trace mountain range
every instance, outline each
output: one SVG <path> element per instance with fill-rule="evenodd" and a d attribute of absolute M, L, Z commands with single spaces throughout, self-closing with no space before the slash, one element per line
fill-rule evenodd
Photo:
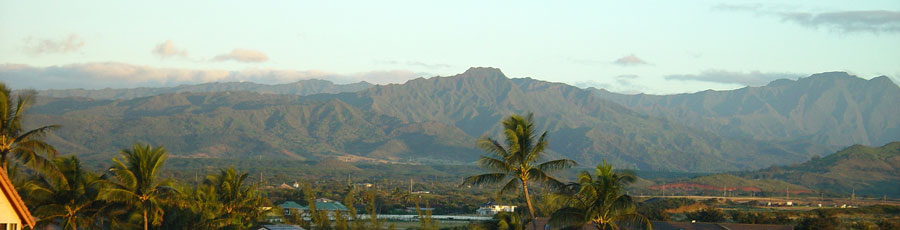
<path fill-rule="evenodd" d="M 900 139 L 900 92 L 900 88 L 887 77 L 882 76 L 867 80 L 841 72 L 826 72 L 795 80 L 780 79 L 761 87 L 747 87 L 735 90 L 721 91 L 710 90 L 689 94 L 667 95 L 625 95 L 591 88 L 600 97 L 620 104 L 638 112 L 671 120 L 691 127 L 732 137 L 746 137 L 759 140 L 806 140 L 825 145 L 845 147 L 854 144 L 883 145 Z"/>
<path fill-rule="evenodd" d="M 499 121 L 510 114 L 533 112 L 540 128 L 547 131 L 550 140 L 549 157 L 567 157 L 588 167 L 602 160 L 610 161 L 622 168 L 664 171 L 713 172 L 747 170 L 801 162 L 836 151 L 841 132 L 866 132 L 865 141 L 900 140 L 895 110 L 899 107 L 879 108 L 896 104 L 900 97 L 895 84 L 850 84 L 845 82 L 881 82 L 880 78 L 865 80 L 850 76 L 815 75 L 796 81 L 777 81 L 763 87 L 667 96 L 625 95 L 526 78 L 508 78 L 498 68 L 472 68 L 456 76 L 413 79 L 403 84 L 379 85 L 335 85 L 329 83 L 320 88 L 304 83 L 269 86 L 249 83 L 214 83 L 166 88 L 40 91 L 41 98 L 31 111 L 29 124 L 59 124 L 63 126 L 47 137 L 62 152 L 108 161 L 119 149 L 141 142 L 163 145 L 176 157 L 241 159 L 258 158 L 315 160 L 335 157 L 339 160 L 421 164 L 470 164 L 484 153 L 473 146 L 477 137 L 499 137 Z M 798 120 L 820 120 L 816 130 L 809 125 L 787 126 L 777 131 L 771 123 L 768 129 L 758 127 L 768 113 L 786 112 L 804 114 Z M 731 107 L 711 102 L 716 96 L 691 96 L 717 93 L 719 98 L 749 98 Z M 824 113 L 822 107 L 841 97 L 845 102 L 834 102 L 831 111 L 842 110 L 866 114 Z M 774 104 L 786 95 L 800 95 L 798 102 Z M 860 121 L 826 127 L 829 122 L 859 119 Z M 777 96 L 754 91 L 775 90 L 769 88 L 783 88 Z M 776 102 L 754 104 L 752 98 L 762 98 Z M 861 99 L 850 93 L 865 91 L 882 93 L 861 93 Z M 687 102 L 697 97 L 708 101 Z M 787 89 L 803 91 L 786 94 Z"/>
<path fill-rule="evenodd" d="M 355 92 L 366 89 L 374 85 L 364 81 L 350 84 L 335 84 L 329 81 L 316 79 L 310 79 L 284 84 L 268 85 L 249 82 L 226 82 L 222 83 L 218 82 L 190 85 L 182 85 L 174 87 L 149 87 L 125 89 L 112 89 L 112 88 L 93 90 L 87 89 L 66 89 L 58 90 L 52 89 L 39 91 L 40 95 L 48 97 L 80 97 L 96 99 L 130 99 L 165 94 L 169 94 L 185 92 L 214 92 L 247 91 L 265 94 L 306 95 L 328 93 Z"/>

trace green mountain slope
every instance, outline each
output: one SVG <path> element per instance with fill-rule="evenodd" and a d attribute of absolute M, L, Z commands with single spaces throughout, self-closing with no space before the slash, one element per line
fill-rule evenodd
<path fill-rule="evenodd" d="M 820 190 L 850 194 L 855 189 L 856 194 L 879 196 L 886 195 L 894 197 L 900 196 L 900 142 L 893 142 L 880 147 L 869 147 L 861 145 L 854 145 L 838 152 L 821 158 L 815 158 L 805 163 L 779 167 L 772 167 L 754 172 L 750 172 L 739 174 L 745 177 L 752 178 L 774 178 Z"/>
<path fill-rule="evenodd" d="M 787 143 L 724 137 L 632 111 L 627 108 L 600 98 L 592 92 L 563 84 L 526 79 L 509 79 L 496 68 L 473 68 L 458 76 L 411 80 L 404 84 L 376 86 L 356 93 L 324 94 L 306 96 L 263 94 L 248 92 L 188 93 L 166 94 L 132 99 L 100 100 L 81 98 L 44 98 L 34 108 L 31 122 L 38 124 L 54 123 L 64 125 L 49 138 L 64 151 L 101 159 L 111 157 L 116 151 L 138 141 L 164 145 L 177 157 L 322 159 L 331 157 L 351 161 L 469 164 L 483 153 L 473 147 L 477 137 L 498 135 L 498 122 L 502 117 L 513 113 L 534 112 L 537 121 L 550 135 L 550 156 L 571 158 L 584 165 L 592 165 L 604 159 L 626 168 L 662 171 L 691 171 L 700 172 L 746 170 L 801 161 L 826 152 L 822 147 L 804 142 Z"/>
<path fill-rule="evenodd" d="M 320 100 L 311 100 L 296 96 L 274 95 L 264 95 L 246 92 L 230 92 L 226 93 L 194 93 L 172 94 L 127 100 L 105 100 L 97 101 L 75 98 L 41 98 L 46 103 L 35 107 L 32 121 L 43 123 L 52 122 L 64 126 L 50 135 L 50 140 L 63 151 L 104 159 L 112 156 L 117 150 L 128 146 L 137 141 L 164 145 L 177 157 L 244 158 L 254 157 L 303 159 L 319 159 L 331 156 L 358 156 L 350 160 L 372 160 L 365 157 L 383 145 L 394 143 L 410 143 L 410 148 L 384 150 L 402 160 L 404 155 L 415 152 L 416 158 L 445 159 L 475 159 L 474 152 L 469 145 L 460 144 L 457 137 L 443 137 L 453 132 L 417 132 L 415 136 L 407 133 L 425 129 L 416 126 L 425 126 L 434 129 L 426 124 L 400 124 L 393 119 L 357 109 L 338 99 Z M 423 151 L 422 146 L 459 151 L 458 156 Z"/>
<path fill-rule="evenodd" d="M 604 159 L 626 167 L 655 170 L 686 170 L 709 171 L 762 167 L 783 162 L 799 162 L 813 155 L 824 153 L 826 149 L 806 143 L 764 143 L 752 140 L 723 138 L 708 132 L 699 131 L 670 122 L 637 113 L 617 104 L 598 98 L 590 91 L 559 83 L 553 83 L 529 79 L 508 79 L 499 69 L 487 68 L 473 68 L 457 76 L 412 80 L 402 85 L 377 86 L 356 94 L 360 98 L 371 99 L 360 106 L 369 106 L 379 113 L 398 118 L 403 122 L 437 121 L 456 126 L 473 137 L 498 135 L 497 123 L 504 115 L 533 111 L 539 125 L 550 133 L 550 150 L 558 156 L 565 156 L 590 166 Z"/>
<path fill-rule="evenodd" d="M 613 93 L 603 90 L 592 89 L 601 97 L 621 104 L 636 111 L 673 120 L 685 125 L 727 136 L 749 137 L 761 140 L 807 140 L 824 145 L 847 146 L 854 144 L 865 144 L 880 145 L 893 141 L 900 140 L 900 121 L 895 114 L 900 114 L 900 87 L 884 76 L 866 80 L 841 72 L 828 72 L 814 75 L 794 81 L 784 79 L 774 81 L 765 86 L 723 91 L 706 91 L 690 94 L 666 95 L 626 95 Z"/>
<path fill-rule="evenodd" d="M 82 97 L 96 99 L 130 99 L 165 94 L 192 92 L 196 93 L 203 92 L 249 91 L 264 94 L 310 95 L 314 94 L 327 93 L 356 92 L 374 86 L 367 82 L 363 82 L 348 84 L 336 84 L 325 80 L 311 79 L 309 80 L 301 80 L 293 83 L 269 85 L 246 82 L 207 83 L 194 85 L 183 85 L 172 87 L 146 88 L 148 87 L 128 89 L 99 89 L 95 90 L 81 89 L 45 90 L 38 91 L 41 96 L 52 97 Z"/>

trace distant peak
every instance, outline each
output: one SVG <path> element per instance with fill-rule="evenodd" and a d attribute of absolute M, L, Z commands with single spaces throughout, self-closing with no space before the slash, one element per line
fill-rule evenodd
<path fill-rule="evenodd" d="M 786 79 L 779 79 L 772 81 L 766 86 L 774 86 L 787 85 L 795 82 L 794 80 Z"/>
<path fill-rule="evenodd" d="M 466 71 L 461 75 L 463 75 L 479 77 L 495 77 L 497 76 L 506 77 L 502 72 L 500 69 L 491 67 L 471 67 Z"/>
<path fill-rule="evenodd" d="M 881 75 L 883 76 L 876 77 L 869 80 L 871 82 L 879 84 L 896 84 L 896 83 L 886 76 Z"/>
<path fill-rule="evenodd" d="M 850 75 L 849 73 L 840 71 L 837 71 L 833 72 L 826 72 L 814 74 L 809 77 L 811 79 L 839 79 L 858 78 L 858 77 L 854 75 Z"/>

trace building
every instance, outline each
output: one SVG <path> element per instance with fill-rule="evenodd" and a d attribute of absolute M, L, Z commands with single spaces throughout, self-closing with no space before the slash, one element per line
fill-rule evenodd
<path fill-rule="evenodd" d="M 316 211 L 324 211 L 330 214 L 336 212 L 346 212 L 350 210 L 345 206 L 339 202 L 324 198 L 316 199 Z M 284 215 L 287 216 L 295 214 L 301 214 L 308 211 L 310 209 L 306 206 L 304 206 L 292 201 L 287 201 L 278 206 L 280 206 L 283 209 Z"/>
<path fill-rule="evenodd" d="M 256 230 L 305 230 L 305 229 L 297 225 L 264 225 L 260 227 Z"/>
<path fill-rule="evenodd" d="M 517 206 L 507 205 L 500 205 L 493 202 L 489 202 L 484 204 L 481 207 L 475 211 L 477 215 L 491 216 L 501 212 L 514 212 Z"/>
<path fill-rule="evenodd" d="M 24 202 L 19 195 L 7 174 L 5 169 L 0 168 L 0 229 L 7 230 L 18 230 L 26 228 L 24 227 L 34 228 L 35 220 L 27 208 Z"/>
<path fill-rule="evenodd" d="M 306 207 L 299 204 L 293 201 L 287 201 L 278 206 L 280 206 L 283 210 L 283 215 L 288 216 L 295 214 L 296 213 L 302 213 L 302 210 L 308 209 Z"/>

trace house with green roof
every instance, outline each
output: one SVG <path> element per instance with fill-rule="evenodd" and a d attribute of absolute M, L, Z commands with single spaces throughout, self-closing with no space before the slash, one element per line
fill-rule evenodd
<path fill-rule="evenodd" d="M 286 216 L 292 215 L 292 213 L 300 213 L 304 212 L 301 210 L 307 210 L 307 207 L 301 205 L 293 201 L 287 201 L 278 206 L 280 206 L 283 209 L 285 217 Z"/>
<path fill-rule="evenodd" d="M 349 209 L 345 206 L 339 202 L 328 199 L 321 198 L 316 200 L 316 210 L 320 211 L 324 211 L 332 215 L 335 212 L 347 212 Z M 301 214 L 308 211 L 310 207 L 301 205 L 293 201 L 287 201 L 279 205 L 284 211 L 284 215 L 288 216 L 297 213 Z"/>

